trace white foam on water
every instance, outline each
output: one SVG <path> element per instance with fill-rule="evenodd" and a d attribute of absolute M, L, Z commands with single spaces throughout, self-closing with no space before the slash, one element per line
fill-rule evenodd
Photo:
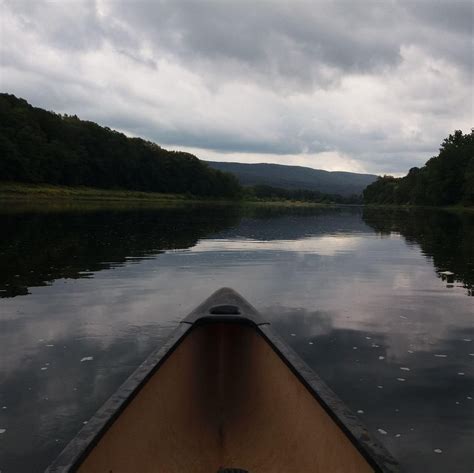
<path fill-rule="evenodd" d="M 404 378 L 395 378 L 399 381 L 402 382 L 406 381 L 406 379 Z"/>
<path fill-rule="evenodd" d="M 387 431 L 386 431 L 383 429 L 380 428 L 376 430 L 378 431 L 378 432 L 383 435 L 387 435 Z"/>
<path fill-rule="evenodd" d="M 400 370 L 406 371 L 410 371 L 410 368 L 406 367 L 400 367 Z"/>
<path fill-rule="evenodd" d="M 445 358 L 448 356 L 445 354 L 434 354 L 435 357 L 441 358 Z"/>
<path fill-rule="evenodd" d="M 378 385 L 377 388 L 382 389 L 383 389 L 383 386 L 382 385 Z"/>
<path fill-rule="evenodd" d="M 383 360 L 386 358 L 383 356 L 379 356 L 378 358 L 379 360 Z"/>
<path fill-rule="evenodd" d="M 364 411 L 362 410 L 357 410 L 357 413 L 360 414 L 364 414 Z"/>
<path fill-rule="evenodd" d="M 458 372 L 457 374 L 460 376 L 464 376 L 466 374 L 463 372 Z"/>
<path fill-rule="evenodd" d="M 442 450 L 438 448 L 437 448 L 433 450 L 435 453 L 440 454 L 442 453 Z"/>
<path fill-rule="evenodd" d="M 2 428 L 0 428 L 0 434 L 2 434 L 6 432 L 6 429 Z"/>
<path fill-rule="evenodd" d="M 48 369 L 48 367 L 41 367 L 41 370 L 44 371 Z"/>
<path fill-rule="evenodd" d="M 91 356 L 86 356 L 88 357 L 84 357 L 79 361 L 81 362 L 92 361 L 94 358 Z"/>
<path fill-rule="evenodd" d="M 399 433 L 394 436 L 398 438 L 401 437 L 401 433 L 400 435 Z"/>

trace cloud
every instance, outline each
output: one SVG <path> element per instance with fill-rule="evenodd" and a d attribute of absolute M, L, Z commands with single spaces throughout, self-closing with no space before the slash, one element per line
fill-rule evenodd
<path fill-rule="evenodd" d="M 3 0 L 0 5 L 2 15 L 0 57 L 1 89 L 23 97 L 38 106 L 69 113 L 158 142 L 166 147 L 193 149 L 199 157 L 228 160 L 230 155 L 241 155 L 243 161 L 277 162 L 372 172 L 404 172 L 435 154 L 441 141 L 457 127 L 467 131 L 472 123 L 472 3 L 467 1 L 364 1 L 362 5 L 344 1 L 292 2 L 275 1 L 253 2 L 188 1 L 116 2 L 102 0 L 61 3 Z"/>

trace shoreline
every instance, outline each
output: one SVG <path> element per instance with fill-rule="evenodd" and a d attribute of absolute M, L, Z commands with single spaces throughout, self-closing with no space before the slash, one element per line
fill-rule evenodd
<path fill-rule="evenodd" d="M 202 197 L 184 194 L 169 194 L 119 189 L 103 189 L 80 186 L 65 186 L 45 184 L 29 184 L 13 182 L 0 182 L 0 202 L 19 203 L 32 203 L 43 202 L 59 204 L 64 203 L 81 203 L 134 204 L 195 204 L 236 205 L 243 206 L 247 205 L 256 206 L 262 205 L 269 206 L 308 207 L 330 207 L 339 206 L 342 204 L 299 201 L 277 200 L 252 200 L 243 198 L 239 199 L 230 199 L 214 197 Z"/>
<path fill-rule="evenodd" d="M 79 203 L 136 204 L 200 204 L 254 206 L 326 208 L 331 207 L 363 207 L 369 209 L 397 209 L 401 210 L 422 209 L 436 209 L 465 212 L 474 212 L 474 208 L 460 205 L 439 207 L 433 206 L 402 205 L 386 204 L 346 204 L 303 201 L 250 199 L 246 198 L 236 199 L 230 199 L 214 197 L 202 197 L 185 194 L 170 194 L 118 189 L 104 189 L 79 186 L 67 186 L 44 184 L 30 184 L 15 182 L 0 182 L 0 202 L 19 203 L 45 202 L 58 204 L 65 203 Z"/>
<path fill-rule="evenodd" d="M 364 208 L 371 209 L 376 209 L 409 210 L 421 209 L 432 210 L 436 210 L 459 211 L 465 211 L 472 212 L 474 211 L 474 207 L 470 206 L 457 205 L 451 206 L 435 206 L 423 205 L 401 204 L 371 204 L 361 204 Z"/>

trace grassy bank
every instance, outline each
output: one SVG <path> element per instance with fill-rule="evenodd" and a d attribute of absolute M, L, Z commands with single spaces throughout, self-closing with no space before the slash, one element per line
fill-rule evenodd
<path fill-rule="evenodd" d="M 189 194 L 169 194 L 123 190 L 115 190 L 80 187 L 60 186 L 45 184 L 29 184 L 14 182 L 0 182 L 0 200 L 6 201 L 29 202 L 45 201 L 58 203 L 79 202 L 87 201 L 91 202 L 130 203 L 184 203 L 188 202 L 234 204 L 257 206 L 262 205 L 276 207 L 282 206 L 289 207 L 324 207 L 330 206 L 334 204 L 274 199 L 270 200 L 245 198 L 241 200 L 229 200 L 214 198 L 199 198 Z"/>
<path fill-rule="evenodd" d="M 166 194 L 160 193 L 120 190 L 101 189 L 85 187 L 79 187 L 59 186 L 44 184 L 28 184 L 13 182 L 0 182 L 0 199 L 7 200 L 34 200 L 38 199 L 53 200 L 80 200 L 103 201 L 153 201 L 166 202 L 175 201 L 180 202 L 190 200 L 198 200 L 191 196 L 180 194 Z"/>
<path fill-rule="evenodd" d="M 375 204 L 371 203 L 369 204 L 362 204 L 367 208 L 379 209 L 396 210 L 404 209 L 405 210 L 414 210 L 418 209 L 437 210 L 441 209 L 444 210 L 464 212 L 474 212 L 474 206 L 465 206 L 460 204 L 453 206 L 435 206 L 423 205 L 401 204 Z"/>

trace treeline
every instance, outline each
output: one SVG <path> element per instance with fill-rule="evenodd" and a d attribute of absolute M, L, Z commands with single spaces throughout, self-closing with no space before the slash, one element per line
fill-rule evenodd
<path fill-rule="evenodd" d="M 124 189 L 168 193 L 187 193 L 198 196 L 212 196 L 232 198 L 241 196 L 242 190 L 235 176 L 211 168 L 190 153 L 167 151 L 154 143 L 138 138 L 130 138 L 121 133 L 88 121 L 81 120 L 76 116 L 63 115 L 33 107 L 24 100 L 8 94 L 0 94 L 0 180 L 75 186 L 86 186 L 107 189 Z"/>
<path fill-rule="evenodd" d="M 474 131 L 464 135 L 461 130 L 457 130 L 442 142 L 438 156 L 432 157 L 422 168 L 411 168 L 407 176 L 400 178 L 395 178 L 391 176 L 383 176 L 366 188 L 363 193 L 364 202 L 370 204 L 404 204 L 442 206 L 447 205 L 474 205 Z"/>
<path fill-rule="evenodd" d="M 273 200 L 278 201 L 283 200 L 304 202 L 327 203 L 350 204 L 362 204 L 362 196 L 355 195 L 348 197 L 342 196 L 338 194 L 327 194 L 316 191 L 303 189 L 286 189 L 274 187 L 266 185 L 257 185 L 253 186 L 245 187 L 245 195 L 247 199 L 254 200 Z"/>

